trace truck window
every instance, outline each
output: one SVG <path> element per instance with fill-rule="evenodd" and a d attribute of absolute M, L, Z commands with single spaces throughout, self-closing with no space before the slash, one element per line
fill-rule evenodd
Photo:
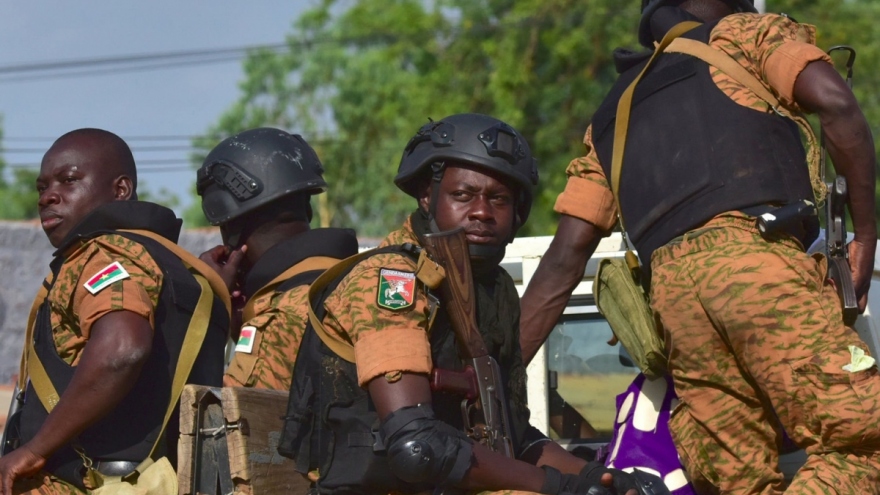
<path fill-rule="evenodd" d="M 621 344 L 608 345 L 613 336 L 607 321 L 599 315 L 594 306 L 580 306 L 576 307 L 570 306 L 548 338 L 547 344 L 548 388 L 548 412 L 551 435 L 558 439 L 571 440 L 588 438 L 607 439 L 611 437 L 616 411 L 616 396 L 624 392 L 639 370 L 634 367 L 626 354 L 621 355 Z"/>

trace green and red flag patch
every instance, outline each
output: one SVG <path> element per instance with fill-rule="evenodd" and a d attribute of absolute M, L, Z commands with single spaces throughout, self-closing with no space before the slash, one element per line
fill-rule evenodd
<path fill-rule="evenodd" d="M 92 295 L 96 294 L 113 283 L 131 277 L 119 262 L 114 262 L 109 265 L 98 272 L 88 279 L 84 286 Z"/>
<path fill-rule="evenodd" d="M 257 329 L 253 326 L 245 326 L 241 328 L 239 339 L 235 348 L 235 352 L 252 353 Z"/>
<path fill-rule="evenodd" d="M 380 307 L 392 310 L 398 310 L 405 309 L 413 305 L 415 298 L 415 282 L 416 278 L 415 273 L 382 268 L 380 271 L 379 286 L 377 292 L 377 303 Z"/>

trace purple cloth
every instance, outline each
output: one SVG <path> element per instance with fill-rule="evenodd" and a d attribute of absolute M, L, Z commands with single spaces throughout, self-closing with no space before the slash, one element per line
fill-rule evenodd
<path fill-rule="evenodd" d="M 671 377 L 666 377 L 650 380 L 644 374 L 639 374 L 623 394 L 618 395 L 616 400 L 617 412 L 612 439 L 609 445 L 609 452 L 605 462 L 606 466 L 631 472 L 634 468 L 654 474 L 662 478 L 673 495 L 696 495 L 696 492 L 687 480 L 685 472 L 677 453 L 668 425 L 671 412 L 678 401 L 674 391 Z"/>

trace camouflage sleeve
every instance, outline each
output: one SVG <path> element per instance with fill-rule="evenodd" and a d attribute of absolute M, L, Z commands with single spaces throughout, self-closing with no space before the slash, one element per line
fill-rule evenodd
<path fill-rule="evenodd" d="M 428 327 L 430 310 L 427 297 L 414 275 L 415 264 L 407 258 L 396 254 L 380 254 L 368 258 L 357 265 L 343 280 L 324 302 L 327 313 L 324 319 L 325 327 L 332 337 L 353 345 L 358 373 L 358 382 L 362 387 L 377 376 L 386 375 L 390 376 L 398 372 L 430 373 L 432 365 L 428 335 Z"/>
<path fill-rule="evenodd" d="M 793 111 L 801 111 L 794 99 L 794 85 L 798 76 L 809 63 L 821 60 L 831 63 L 830 57 L 815 45 L 815 26 L 800 24 L 784 16 L 772 14 L 738 14 L 723 18 L 712 31 L 710 45 L 728 54 L 760 80 L 779 98 L 782 104 Z M 755 96 L 728 78 L 715 74 L 714 78 L 724 92 L 740 103 L 749 104 L 744 101 Z"/>
<path fill-rule="evenodd" d="M 586 150 L 585 155 L 571 161 L 566 170 L 568 178 L 564 191 L 558 196 L 554 209 L 558 213 L 576 217 L 591 223 L 603 231 L 609 232 L 616 222 L 617 211 L 611 189 L 592 142 L 592 126 L 587 129 L 584 139 Z"/>
<path fill-rule="evenodd" d="M 72 294 L 72 307 L 77 318 L 82 336 L 87 339 L 92 325 L 105 314 L 115 311 L 129 311 L 148 319 L 152 326 L 154 314 L 162 284 L 162 271 L 143 246 L 122 236 L 104 235 L 91 241 L 85 250 L 76 253 L 63 265 L 71 268 L 67 274 L 59 274 L 59 283 L 63 276 Z M 78 279 L 73 284 L 73 277 L 78 275 Z"/>
<path fill-rule="evenodd" d="M 302 339 L 307 319 L 307 302 L 308 286 L 301 286 L 279 294 L 272 295 L 270 303 L 244 324 L 235 354 L 224 376 L 224 386 L 243 386 L 276 390 L 289 390 L 292 379 L 292 370 Z"/>

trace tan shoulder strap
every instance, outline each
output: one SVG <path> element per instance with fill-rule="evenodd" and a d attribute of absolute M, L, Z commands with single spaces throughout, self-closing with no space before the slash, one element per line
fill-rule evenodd
<path fill-rule="evenodd" d="M 193 274 L 201 288 L 200 296 L 188 325 L 173 377 L 170 399 L 169 404 L 164 417 L 162 426 L 150 452 L 148 458 L 152 458 L 159 442 L 163 436 L 165 428 L 178 402 L 184 386 L 191 373 L 193 366 L 205 339 L 210 322 L 213 304 L 213 288 L 207 279 L 199 274 Z"/>
<path fill-rule="evenodd" d="M 348 269 L 363 260 L 375 254 L 375 250 L 368 250 L 345 259 L 327 270 L 313 282 L 310 288 L 308 297 L 309 303 L 309 320 L 315 332 L 326 346 L 337 355 L 348 362 L 355 363 L 355 358 L 353 344 L 349 341 L 344 342 L 330 337 L 323 324 L 318 318 L 313 309 L 313 303 L 319 293 Z M 425 255 L 424 249 L 420 254 L 417 263 L 416 278 L 430 288 L 437 288 L 445 276 L 445 272 L 442 267 Z"/>
<path fill-rule="evenodd" d="M 184 262 L 184 264 L 193 269 L 203 276 L 209 283 L 215 294 L 220 298 L 227 310 L 227 312 L 231 317 L 231 297 L 225 283 L 215 271 L 197 257 L 174 242 L 158 234 L 147 230 L 121 229 L 120 232 L 128 232 L 150 238 L 160 243 Z"/>
<path fill-rule="evenodd" d="M 701 25 L 697 22 L 687 21 L 675 25 L 664 37 L 645 66 L 635 79 L 626 89 L 619 100 L 616 113 L 615 129 L 611 168 L 612 176 L 612 191 L 619 211 L 620 207 L 619 188 L 623 161 L 634 93 L 636 87 L 656 59 L 673 40 L 685 33 Z M 622 230 L 626 231 L 622 215 L 618 215 Z"/>
<path fill-rule="evenodd" d="M 60 400 L 59 395 L 43 365 L 36 353 L 34 346 L 34 336 L 36 321 L 36 317 L 40 307 L 48 295 L 48 291 L 45 284 L 42 284 L 34 301 L 29 315 L 25 345 L 23 350 L 19 381 L 19 390 L 26 390 L 27 378 L 30 380 L 39 399 L 47 412 L 51 412 Z M 51 275 L 45 280 L 50 281 L 53 276 Z"/>
<path fill-rule="evenodd" d="M 243 311 L 242 321 L 247 322 L 255 316 L 253 305 L 256 300 L 265 294 L 274 290 L 278 285 L 295 276 L 309 271 L 318 270 L 326 270 L 342 260 L 330 257 L 311 257 L 305 259 L 301 262 L 289 268 L 276 277 L 250 297 Z"/>
<path fill-rule="evenodd" d="M 54 276 L 51 272 L 43 281 L 33 301 L 28 317 L 20 362 L 18 381 L 18 386 L 20 391 L 24 391 L 27 384 L 28 374 L 28 358 L 29 348 L 32 344 L 36 317 L 40 307 L 48 295 L 47 285 L 51 285 L 54 278 Z"/>
<path fill-rule="evenodd" d="M 725 52 L 715 49 L 701 41 L 691 39 L 677 38 L 669 44 L 665 51 L 671 53 L 683 53 L 697 58 L 718 69 L 750 90 L 769 105 L 774 112 L 793 121 L 799 126 L 807 141 L 808 146 L 807 157 L 812 187 L 817 204 L 823 201 L 827 192 L 827 188 L 821 179 L 820 167 L 821 147 L 811 126 L 805 117 L 801 114 L 790 111 L 781 105 L 777 97 L 756 77 Z"/>

